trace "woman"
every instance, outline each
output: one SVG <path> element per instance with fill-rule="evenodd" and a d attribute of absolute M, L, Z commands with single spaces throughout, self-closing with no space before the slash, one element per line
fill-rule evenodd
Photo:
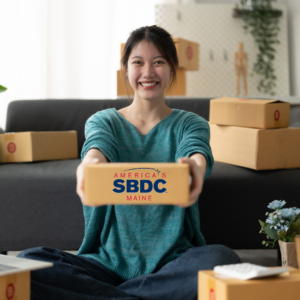
<path fill-rule="evenodd" d="M 86 139 L 82 152 L 82 161 L 77 170 L 77 193 L 84 205 L 84 190 L 83 181 L 85 165 L 98 163 L 121 162 L 176 162 L 189 164 L 192 179 L 189 203 L 184 207 L 168 205 L 113 205 L 93 207 L 83 206 L 85 219 L 85 238 L 76 256 L 55 249 L 44 247 L 26 250 L 19 256 L 53 262 L 54 268 L 32 272 L 32 299 L 156 299 L 197 299 L 197 272 L 202 269 L 212 269 L 215 265 L 239 263 L 239 259 L 233 251 L 221 245 L 205 246 L 205 241 L 201 233 L 197 200 L 202 189 L 204 179 L 212 172 L 213 159 L 209 143 L 209 127 L 206 121 L 194 113 L 169 108 L 165 103 L 164 94 L 169 85 L 175 82 L 178 63 L 175 46 L 170 34 L 156 26 L 140 28 L 132 32 L 126 43 L 121 60 L 127 77 L 135 92 L 133 103 L 118 111 L 113 108 L 98 112 L 88 119 L 85 130 Z"/>

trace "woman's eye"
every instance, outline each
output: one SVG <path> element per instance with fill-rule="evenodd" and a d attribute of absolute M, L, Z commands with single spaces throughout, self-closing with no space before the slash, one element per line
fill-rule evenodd
<path fill-rule="evenodd" d="M 156 61 L 155 64 L 164 64 L 164 62 L 162 61 Z"/>
<path fill-rule="evenodd" d="M 139 61 L 134 61 L 133 64 L 141 64 L 143 62 Z"/>

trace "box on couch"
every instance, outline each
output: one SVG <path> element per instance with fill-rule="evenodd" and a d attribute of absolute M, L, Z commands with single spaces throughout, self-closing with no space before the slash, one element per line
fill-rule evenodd
<path fill-rule="evenodd" d="M 187 204 L 189 200 L 189 168 L 188 164 L 167 163 L 111 163 L 105 164 L 90 165 L 85 168 L 84 186 L 85 192 L 85 205 L 91 205 L 134 204 L 160 204 L 169 205 Z"/>
<path fill-rule="evenodd" d="M 289 125 L 290 103 L 276 100 L 245 99 L 239 98 L 221 97 L 221 98 L 212 99 L 210 102 L 210 111 L 209 122 L 213 124 L 224 125 L 258 128 L 275 128 L 288 127 Z"/>
<path fill-rule="evenodd" d="M 19 162 L 27 162 L 47 160 L 54 160 L 78 158 L 77 131 L 54 131 L 52 132 L 30 132 L 8 133 L 0 134 L 0 163 Z"/>
<path fill-rule="evenodd" d="M 232 278 L 214 273 L 214 271 L 198 271 L 198 300 L 254 300 L 266 300 L 264 299 L 280 300 L 284 299 L 295 300 L 299 299 L 300 271 L 290 267 L 290 272 L 281 274 L 281 275 L 274 277 L 260 279 L 242 280 Z"/>
<path fill-rule="evenodd" d="M 210 124 L 211 138 L 210 143 L 215 161 L 226 163 L 258 170 L 279 169 L 300 168 L 300 128 L 294 128 L 292 127 L 276 129 L 261 129 Z"/>

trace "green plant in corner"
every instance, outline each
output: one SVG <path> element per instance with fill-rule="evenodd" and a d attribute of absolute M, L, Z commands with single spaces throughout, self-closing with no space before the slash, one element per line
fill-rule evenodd
<path fill-rule="evenodd" d="M 258 91 L 262 92 L 266 94 L 275 95 L 274 89 L 276 86 L 276 78 L 273 62 L 274 62 L 276 50 L 275 45 L 280 43 L 277 37 L 280 30 L 279 23 L 279 18 L 283 12 L 273 9 L 272 2 L 276 2 L 276 0 L 240 0 L 241 7 L 237 4 L 234 10 L 234 17 L 241 17 L 244 21 L 244 27 L 246 34 L 249 29 L 258 47 L 258 52 L 251 75 L 258 74 L 261 78 L 257 87 Z"/>
<path fill-rule="evenodd" d="M 275 211 L 270 213 L 268 212 L 265 214 L 268 216 L 265 222 L 259 221 L 261 228 L 260 233 L 263 233 L 267 235 L 267 239 L 270 239 L 274 241 L 264 241 L 261 243 L 267 247 L 275 248 L 274 247 L 277 240 L 281 240 L 285 242 L 293 242 L 296 235 L 300 234 L 300 209 L 295 207 L 291 208 L 282 208 L 286 203 L 284 200 L 282 201 L 275 200 L 269 204 L 268 208 L 272 209 Z"/>
<path fill-rule="evenodd" d="M 6 91 L 7 89 L 7 88 L 1 85 L 0 86 L 0 93 Z"/>

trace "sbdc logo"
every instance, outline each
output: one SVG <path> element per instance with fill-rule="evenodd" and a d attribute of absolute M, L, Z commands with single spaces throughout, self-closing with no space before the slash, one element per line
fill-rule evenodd
<path fill-rule="evenodd" d="M 124 185 L 125 181 L 121 179 L 116 179 L 113 184 L 114 184 L 115 188 L 112 190 L 116 193 L 122 193 L 126 190 L 127 193 L 138 193 L 140 190 L 140 193 L 150 193 L 153 189 L 158 193 L 164 193 L 166 190 L 166 188 L 159 188 L 159 183 L 164 184 L 162 185 L 166 184 L 166 181 L 162 179 L 159 179 L 154 182 L 154 184 L 149 180 L 140 180 L 140 188 L 139 185 L 139 181 L 137 180 L 127 180 L 126 183 L 126 189 Z"/>

